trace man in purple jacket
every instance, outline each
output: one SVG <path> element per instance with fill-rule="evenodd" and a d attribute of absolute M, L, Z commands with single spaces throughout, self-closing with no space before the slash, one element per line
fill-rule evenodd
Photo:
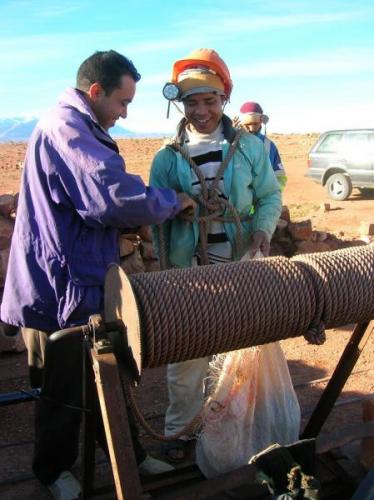
<path fill-rule="evenodd" d="M 23 332 L 29 352 L 30 378 L 32 387 L 41 387 L 44 359 L 44 348 L 48 335 L 63 328 L 86 324 L 90 315 L 102 312 L 104 277 L 108 264 L 119 261 L 118 235 L 121 231 L 143 225 L 158 224 L 194 209 L 195 205 L 191 199 L 172 190 L 146 187 L 140 177 L 126 172 L 124 163 L 116 144 L 108 134 L 108 130 L 120 117 L 126 118 L 128 104 L 132 102 L 140 75 L 130 60 L 114 51 L 95 53 L 83 62 L 78 71 L 76 88 L 69 88 L 62 95 L 56 108 L 40 121 L 29 142 L 24 167 L 24 171 L 1 311 L 1 319 L 10 324 L 24 327 Z M 67 356 L 65 370 L 56 370 L 51 379 L 43 383 L 52 391 L 36 402 L 34 472 L 38 479 L 48 486 L 55 498 L 67 500 L 79 497 L 80 484 L 69 471 L 78 456 L 80 411 L 50 402 L 54 398 L 77 407 L 81 406 L 81 347 L 79 342 Z M 150 473 L 163 471 L 163 463 L 148 457 L 138 442 L 134 426 L 133 438 L 135 450 L 141 471 Z"/>

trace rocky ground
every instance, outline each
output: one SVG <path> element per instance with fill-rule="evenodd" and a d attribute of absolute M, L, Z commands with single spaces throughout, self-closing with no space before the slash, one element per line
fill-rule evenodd
<path fill-rule="evenodd" d="M 313 135 L 276 135 L 272 137 L 278 145 L 288 176 L 288 183 L 284 193 L 284 204 L 288 206 L 292 222 L 304 221 L 310 219 L 313 230 L 332 234 L 336 239 L 361 242 L 364 236 L 360 234 L 361 222 L 374 222 L 374 196 L 364 196 L 355 190 L 348 201 L 336 202 L 328 199 L 324 189 L 305 177 L 307 169 L 307 153 L 317 136 Z M 49 498 L 48 493 L 33 480 L 30 467 L 33 437 L 32 422 L 32 403 L 24 403 L 19 405 L 0 408 L 0 453 L 2 468 L 0 475 L 0 497 L 8 500 L 17 499 L 40 499 Z M 352 325 L 327 332 L 327 342 L 322 346 L 309 346 L 302 337 L 282 342 L 301 407 L 305 423 L 328 380 L 352 332 Z M 374 393 L 374 339 L 372 335 L 361 355 L 352 375 L 346 385 L 337 405 L 324 426 L 323 432 L 335 431 L 349 423 L 360 422 L 362 418 L 362 399 Z M 167 399 L 164 368 L 147 370 L 143 377 L 138 396 L 142 408 L 149 421 L 156 429 L 161 430 Z M 26 144 L 0 144 L 0 194 L 16 193 L 19 189 L 23 160 Z M 162 140 L 151 139 L 147 140 L 119 140 L 120 149 L 126 160 L 128 170 L 138 174 L 147 182 L 150 163 L 154 153 L 162 144 Z M 28 388 L 26 353 L 0 353 L 0 393 Z M 150 440 L 143 434 L 144 442 L 148 449 L 160 455 L 162 450 L 158 444 Z M 98 469 L 98 477 L 108 475 L 108 469 L 100 456 L 101 462 Z M 331 206 L 327 212 L 324 206 L 325 202 Z"/>

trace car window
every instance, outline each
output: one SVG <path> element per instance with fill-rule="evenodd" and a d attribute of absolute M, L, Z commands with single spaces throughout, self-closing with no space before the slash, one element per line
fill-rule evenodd
<path fill-rule="evenodd" d="M 337 133 L 333 133 L 335 134 L 328 134 L 323 140 L 319 146 L 316 152 L 332 153 L 340 152 L 339 151 L 342 145 L 342 140 L 343 134 Z"/>
<path fill-rule="evenodd" d="M 368 139 L 369 137 L 368 144 L 368 150 L 370 154 L 374 154 L 374 133 L 370 133 L 369 135 L 368 133 Z"/>
<path fill-rule="evenodd" d="M 366 132 L 364 133 L 347 133 L 344 138 L 344 151 L 351 155 L 357 155 L 374 154 L 374 134 Z"/>

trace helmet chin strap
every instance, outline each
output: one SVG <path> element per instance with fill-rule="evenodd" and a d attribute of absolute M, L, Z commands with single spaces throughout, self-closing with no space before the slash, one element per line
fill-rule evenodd
<path fill-rule="evenodd" d="M 169 119 L 170 115 L 170 107 L 171 103 L 172 103 L 179 113 L 185 116 L 185 115 L 182 109 L 177 105 L 175 101 L 171 100 L 168 101 L 168 102 L 166 118 Z"/>
<path fill-rule="evenodd" d="M 178 112 L 184 116 L 185 116 L 185 114 L 183 110 L 179 107 L 175 101 L 172 101 L 173 105 L 174 105 Z"/>
<path fill-rule="evenodd" d="M 179 113 L 185 117 L 185 113 L 184 112 L 177 104 L 175 100 L 169 100 L 168 103 L 166 117 L 168 120 L 170 117 L 170 108 L 171 103 L 172 103 Z M 222 111 L 224 111 L 226 106 L 228 102 L 229 101 L 225 98 L 223 101 L 222 107 Z"/>

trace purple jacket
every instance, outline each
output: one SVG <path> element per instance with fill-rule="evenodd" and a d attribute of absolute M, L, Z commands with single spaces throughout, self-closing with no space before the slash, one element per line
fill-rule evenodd
<path fill-rule="evenodd" d="M 181 207 L 174 190 L 146 187 L 140 177 L 126 173 L 124 161 L 119 154 L 117 145 L 99 125 L 82 93 L 75 89 L 67 89 L 63 94 L 56 108 L 40 121 L 28 144 L 18 208 L 1 308 L 1 319 L 10 324 L 49 331 L 86 323 L 90 314 L 102 312 L 104 278 L 108 264 L 119 261 L 118 236 L 121 229 L 131 228 L 142 225 L 157 224 L 174 217 Z"/>

